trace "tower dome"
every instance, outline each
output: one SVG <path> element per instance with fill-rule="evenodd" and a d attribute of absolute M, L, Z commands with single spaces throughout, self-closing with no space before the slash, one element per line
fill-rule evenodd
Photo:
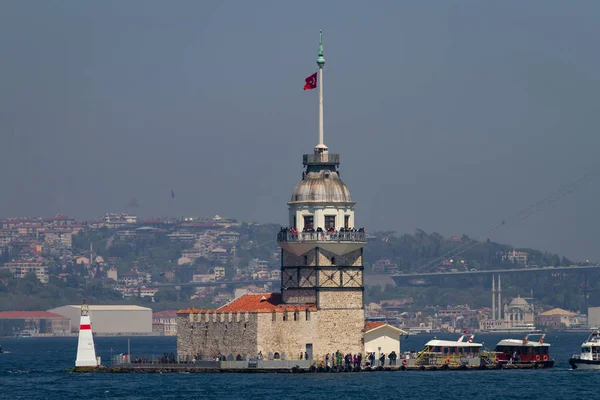
<path fill-rule="evenodd" d="M 304 202 L 316 202 L 339 203 L 353 203 L 350 194 L 349 190 L 340 178 L 338 172 L 325 170 L 326 171 L 320 171 L 305 173 L 302 180 L 296 185 L 292 193 L 290 203 Z"/>

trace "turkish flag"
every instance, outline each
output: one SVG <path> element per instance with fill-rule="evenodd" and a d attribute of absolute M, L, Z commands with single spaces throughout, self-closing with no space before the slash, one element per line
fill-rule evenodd
<path fill-rule="evenodd" d="M 309 90 L 313 89 L 317 87 L 317 72 L 315 72 L 315 73 L 305 79 L 304 91 L 305 90 Z"/>

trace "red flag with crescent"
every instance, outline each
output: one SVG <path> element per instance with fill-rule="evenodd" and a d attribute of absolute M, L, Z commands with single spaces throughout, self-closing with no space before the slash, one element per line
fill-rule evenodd
<path fill-rule="evenodd" d="M 317 87 L 317 72 L 315 72 L 315 73 L 305 79 L 304 91 L 305 90 L 309 90 L 313 89 Z"/>

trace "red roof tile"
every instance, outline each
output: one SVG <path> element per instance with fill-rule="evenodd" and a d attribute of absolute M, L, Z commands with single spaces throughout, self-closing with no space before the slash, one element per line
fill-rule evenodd
<path fill-rule="evenodd" d="M 167 311 L 155 312 L 153 314 L 153 318 L 160 317 L 176 317 L 177 311 L 175 310 L 165 310 Z"/>
<path fill-rule="evenodd" d="M 17 319 L 38 318 L 66 318 L 59 314 L 43 311 L 8 311 L 6 312 L 0 312 L 0 319 Z"/>
<path fill-rule="evenodd" d="M 381 321 L 378 322 L 365 322 L 365 327 L 364 325 L 365 332 L 375 329 L 388 323 Z"/>
<path fill-rule="evenodd" d="M 317 311 L 315 304 L 283 304 L 281 298 L 281 293 L 264 293 L 262 294 L 246 294 L 231 302 L 215 310 L 201 310 L 193 308 L 178 311 L 178 314 L 191 314 L 217 312 L 258 312 L 265 313 L 270 312 L 297 311 L 303 311 L 308 310 L 313 311 Z"/>

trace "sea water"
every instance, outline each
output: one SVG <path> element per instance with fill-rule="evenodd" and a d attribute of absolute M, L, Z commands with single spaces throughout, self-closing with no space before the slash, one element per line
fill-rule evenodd
<path fill-rule="evenodd" d="M 552 345 L 550 355 L 556 362 L 555 368 L 544 370 L 440 371 L 413 371 L 342 373 L 268 374 L 221 373 L 207 374 L 115 374 L 101 373 L 93 374 L 71 373 L 66 371 L 74 367 L 78 338 L 40 338 L 0 339 L 5 352 L 0 355 L 0 399 L 42 399 L 46 400 L 97 399 L 311 399 L 462 399 L 587 399 L 600 399 L 600 371 L 572 371 L 568 363 L 569 358 L 587 337 L 587 333 L 552 333 L 547 335 L 546 342 Z M 176 351 L 176 339 L 172 337 L 131 337 L 130 344 L 132 356 L 156 356 Z M 97 355 L 102 356 L 103 364 L 109 364 L 111 355 L 127 352 L 128 337 L 96 337 Z M 413 335 L 401 341 L 402 350 L 420 350 L 426 342 L 434 337 L 453 340 L 460 335 L 437 334 L 433 335 Z M 501 339 L 509 337 L 522 338 L 518 335 L 479 334 L 474 340 L 491 349 Z"/>

